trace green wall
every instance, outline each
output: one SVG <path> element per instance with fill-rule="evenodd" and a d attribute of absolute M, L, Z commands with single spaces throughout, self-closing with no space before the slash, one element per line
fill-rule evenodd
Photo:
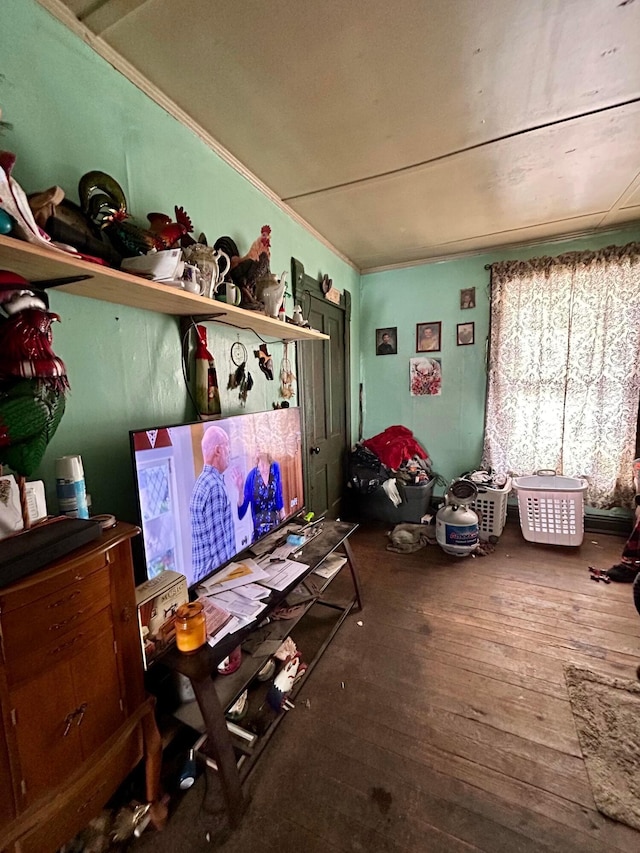
<path fill-rule="evenodd" d="M 432 458 L 434 470 L 448 480 L 480 465 L 482 449 L 486 379 L 485 359 L 489 320 L 489 274 L 484 265 L 500 260 L 522 259 L 624 243 L 640 239 L 640 225 L 632 228 L 588 238 L 559 241 L 401 269 L 363 275 L 361 281 L 361 378 L 364 386 L 363 405 L 363 438 L 370 438 L 394 423 L 408 427 Z M 416 323 L 442 321 L 442 352 L 432 354 L 442 360 L 442 394 L 438 396 L 412 397 L 409 392 L 409 359 L 416 356 Z M 398 330 L 398 355 L 375 356 L 376 329 L 395 325 Z M 475 322 L 475 346 L 456 346 L 456 324 Z M 476 287 L 476 309 L 460 310 L 460 289 Z"/>
<path fill-rule="evenodd" d="M 359 379 L 359 275 L 218 157 L 193 133 L 181 125 L 32 0 L 4 0 L 0 30 L 0 106 L 14 130 L 5 131 L 0 146 L 17 154 L 14 176 L 28 194 L 58 183 L 76 203 L 78 178 L 93 168 L 109 173 L 123 186 L 132 215 L 143 224 L 149 211 L 173 212 L 174 205 L 184 206 L 193 220 L 196 235 L 204 230 L 210 243 L 223 234 L 230 234 L 244 253 L 266 223 L 272 227 L 272 272 L 290 271 L 290 257 L 300 259 L 309 275 L 328 274 L 338 289 L 351 291 L 353 358 L 351 377 L 354 391 L 352 423 L 357 426 L 357 391 Z M 54 351 L 65 361 L 71 385 L 65 415 L 34 478 L 45 480 L 50 511 L 56 512 L 54 460 L 64 454 L 81 453 L 94 513 L 113 513 L 125 520 L 136 519 L 128 433 L 132 429 L 196 419 L 182 380 L 180 331 L 176 318 L 51 291 L 51 306 L 63 321 L 54 327 Z M 209 345 L 217 363 L 224 415 L 242 412 L 236 392 L 225 391 L 230 368 L 229 348 L 239 335 L 218 325 L 208 324 Z M 256 383 L 247 400 L 246 411 L 267 410 L 278 397 L 278 381 L 268 382 L 251 356 L 261 341 L 252 333 L 240 333 L 250 355 L 250 369 Z M 280 366 L 282 344 L 271 345 L 276 374 Z"/>

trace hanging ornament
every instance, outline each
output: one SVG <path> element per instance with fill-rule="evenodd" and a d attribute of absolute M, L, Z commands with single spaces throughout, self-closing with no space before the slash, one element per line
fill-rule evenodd
<path fill-rule="evenodd" d="M 282 362 L 281 362 L 279 378 L 280 378 L 280 397 L 287 400 L 294 396 L 294 389 L 293 384 L 296 378 L 292 370 L 288 355 L 288 349 L 289 343 L 285 341 Z"/>
<path fill-rule="evenodd" d="M 262 344 L 254 353 L 255 357 L 259 360 L 259 365 L 260 369 L 269 381 L 274 379 L 273 366 L 273 361 L 272 357 L 268 352 L 267 344 Z"/>
<path fill-rule="evenodd" d="M 245 346 L 239 340 L 231 346 L 231 360 L 236 367 L 235 371 L 230 373 L 227 388 L 229 390 L 238 389 L 239 393 L 238 397 L 242 405 L 245 405 L 248 392 L 253 386 L 253 378 L 246 368 L 247 357 L 247 351 Z"/>
<path fill-rule="evenodd" d="M 195 358 L 195 395 L 198 412 L 203 415 L 217 415 L 221 413 L 221 408 L 217 374 L 214 357 L 207 349 L 207 336 L 206 327 L 199 324 L 196 328 L 197 336 L 197 344 Z"/>

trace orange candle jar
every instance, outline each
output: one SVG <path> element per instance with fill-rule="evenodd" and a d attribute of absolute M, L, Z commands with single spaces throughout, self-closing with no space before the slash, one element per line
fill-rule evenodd
<path fill-rule="evenodd" d="M 206 641 L 206 620 L 202 603 L 197 601 L 181 605 L 177 610 L 175 619 L 176 643 L 179 650 L 185 653 L 196 652 Z"/>

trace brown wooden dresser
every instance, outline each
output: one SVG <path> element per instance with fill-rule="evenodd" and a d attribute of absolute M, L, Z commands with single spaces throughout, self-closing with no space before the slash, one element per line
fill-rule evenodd
<path fill-rule="evenodd" d="M 154 699 L 145 695 L 141 651 L 137 624 L 131 539 L 140 532 L 137 527 L 120 522 L 95 541 L 76 550 L 39 571 L 0 590 L 0 696 L 2 715 L 0 730 L 0 850 L 18 853 L 52 853 L 89 823 L 141 759 L 146 759 L 146 797 L 158 804 L 161 744 L 154 716 Z M 156 825 L 161 822 L 161 807 L 156 813 Z"/>

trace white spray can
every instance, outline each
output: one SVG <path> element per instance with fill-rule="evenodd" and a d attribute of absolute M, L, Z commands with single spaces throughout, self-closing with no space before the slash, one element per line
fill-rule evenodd
<path fill-rule="evenodd" d="M 86 490 L 82 460 L 80 455 L 66 455 L 55 460 L 56 489 L 59 507 L 61 514 L 72 517 L 89 518 Z"/>

